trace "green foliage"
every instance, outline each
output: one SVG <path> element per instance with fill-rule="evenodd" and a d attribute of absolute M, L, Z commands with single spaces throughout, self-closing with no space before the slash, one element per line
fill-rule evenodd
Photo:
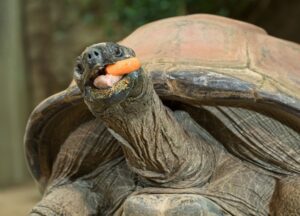
<path fill-rule="evenodd" d="M 115 35 L 114 28 L 110 23 L 117 23 L 121 24 L 117 29 L 127 34 L 137 27 L 149 22 L 159 19 L 167 17 L 176 16 L 185 14 L 200 13 L 207 13 L 216 14 L 224 16 L 236 17 L 240 17 L 245 10 L 250 6 L 256 2 L 257 0 L 185 0 L 186 1 L 180 0 L 115 0 L 110 9 L 106 14 L 106 18 L 109 20 L 108 25 L 105 25 L 107 30 L 111 35 Z"/>
<path fill-rule="evenodd" d="M 232 17 L 239 16 L 252 4 L 258 1 L 256 0 L 205 0 L 187 0 L 185 1 L 186 5 L 186 8 L 188 13 L 207 13 L 220 15 L 224 16 L 228 16 Z"/>
<path fill-rule="evenodd" d="M 142 0 L 144 1 L 138 0 L 116 0 L 112 6 L 112 10 L 110 12 L 110 16 L 114 18 L 114 21 L 121 22 L 124 28 L 130 30 L 151 21 L 167 17 L 179 15 L 184 13 L 183 9 L 184 7 L 183 1 L 179 0 Z"/>
<path fill-rule="evenodd" d="M 76 4 L 79 9 L 79 13 L 82 20 L 88 24 L 95 24 L 101 27 L 104 32 L 111 40 L 115 40 L 125 36 L 127 34 L 136 28 L 146 23 L 156 20 L 168 17 L 196 13 L 207 13 L 233 17 L 241 17 L 245 11 L 255 4 L 259 0 L 184 0 L 116 0 L 112 1 L 106 0 L 98 1 L 100 0 L 64 0 L 70 4 Z"/>

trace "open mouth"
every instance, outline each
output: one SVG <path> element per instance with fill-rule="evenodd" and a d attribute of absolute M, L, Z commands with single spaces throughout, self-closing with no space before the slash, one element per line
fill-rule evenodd
<path fill-rule="evenodd" d="M 106 73 L 106 66 L 104 66 L 96 65 L 90 73 L 89 77 L 87 79 L 86 78 L 84 91 L 86 96 L 88 96 L 91 100 L 109 98 L 118 95 L 122 95 L 127 94 L 129 89 L 131 88 L 133 83 L 132 78 L 136 75 L 131 74 L 127 74 L 119 76 L 112 75 Z"/>
<path fill-rule="evenodd" d="M 105 66 L 103 67 L 97 66 L 93 69 L 93 74 L 88 81 L 88 83 L 87 84 L 93 88 L 100 89 L 107 89 L 111 88 L 121 80 L 124 76 L 117 76 L 109 74 L 107 74 L 105 68 L 107 67 Z"/>

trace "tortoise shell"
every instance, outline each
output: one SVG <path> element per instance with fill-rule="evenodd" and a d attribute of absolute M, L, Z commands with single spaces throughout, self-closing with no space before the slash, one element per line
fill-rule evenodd
<path fill-rule="evenodd" d="M 205 105 L 212 106 L 240 107 L 260 113 L 278 121 L 300 133 L 300 46 L 296 44 L 270 36 L 262 29 L 253 25 L 230 19 L 209 15 L 191 15 L 160 20 L 141 27 L 119 43 L 125 46 L 132 48 L 142 63 L 144 69 L 152 78 L 154 87 L 158 94 L 166 103 L 174 102 L 194 107 L 197 115 L 197 108 Z M 73 81 L 70 86 L 65 90 L 48 98 L 38 105 L 31 115 L 28 122 L 25 137 L 25 145 L 28 164 L 36 180 L 40 183 L 42 188 L 46 185 L 50 175 L 52 166 L 60 147 L 69 134 L 84 123 L 94 118 L 84 103 L 79 90 Z"/>

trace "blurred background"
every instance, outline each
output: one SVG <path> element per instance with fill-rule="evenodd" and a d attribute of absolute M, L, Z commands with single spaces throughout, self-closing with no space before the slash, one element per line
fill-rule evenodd
<path fill-rule="evenodd" d="M 202 13 L 216 14 L 241 20 L 252 23 L 266 29 L 269 34 L 288 40 L 300 43 L 300 0 L 185 0 L 51 0 L 0 0 L 0 91 L 1 98 L 0 109 L 0 215 L 25 215 L 35 202 L 39 199 L 39 195 L 33 183 L 26 166 L 22 141 L 26 122 L 31 110 L 43 99 L 66 88 L 72 79 L 72 70 L 75 57 L 89 44 L 104 41 L 118 41 L 143 24 L 162 18 L 187 14 Z"/>

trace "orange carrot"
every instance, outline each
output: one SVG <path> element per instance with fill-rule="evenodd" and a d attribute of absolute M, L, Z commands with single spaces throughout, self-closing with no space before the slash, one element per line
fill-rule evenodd
<path fill-rule="evenodd" d="M 108 65 L 106 68 L 106 72 L 109 74 L 113 75 L 118 76 L 130 73 L 140 68 L 141 66 L 141 65 L 138 59 L 134 57 L 126 59 L 125 60 L 121 60 L 115 63 L 116 64 Z"/>

